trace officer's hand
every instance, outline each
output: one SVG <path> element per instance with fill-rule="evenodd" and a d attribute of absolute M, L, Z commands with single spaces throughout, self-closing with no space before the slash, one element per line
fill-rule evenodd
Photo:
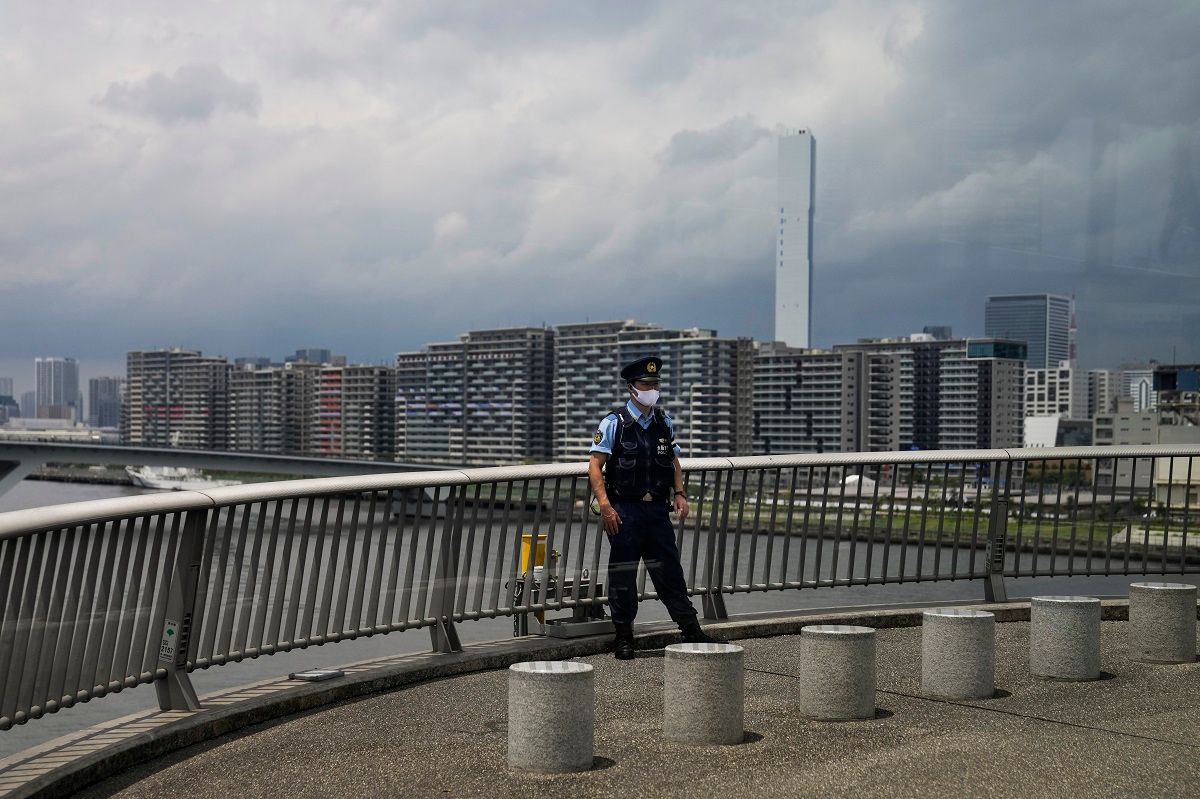
<path fill-rule="evenodd" d="M 674 510 L 681 522 L 685 522 L 690 512 L 689 505 L 685 497 L 681 495 L 676 495 L 674 501 Z"/>
<path fill-rule="evenodd" d="M 615 508 L 609 503 L 605 503 L 600 506 L 601 515 L 603 527 L 609 536 L 617 534 L 622 520 Z"/>

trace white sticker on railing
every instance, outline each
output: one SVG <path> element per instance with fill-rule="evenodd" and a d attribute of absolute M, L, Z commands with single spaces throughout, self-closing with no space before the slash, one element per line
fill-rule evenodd
<path fill-rule="evenodd" d="M 160 645 L 159 661 L 169 662 L 173 661 L 175 656 L 178 634 L 178 622 L 169 619 L 164 622 L 164 628 Z"/>

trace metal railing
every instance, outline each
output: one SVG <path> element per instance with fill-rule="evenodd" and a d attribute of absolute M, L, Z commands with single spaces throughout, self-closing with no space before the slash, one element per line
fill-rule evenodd
<path fill-rule="evenodd" d="M 584 463 L 290 481 L 87 502 L 0 514 L 0 729 L 124 688 L 153 682 L 163 708 L 197 708 L 187 672 L 262 655 L 414 628 L 427 628 L 435 651 L 458 651 L 457 623 L 567 609 L 595 612 L 604 603 L 603 532 L 591 511 Z M 1200 541 L 1190 530 L 1192 510 L 1200 508 L 1200 447 L 1159 446 L 689 459 L 683 463 L 692 513 L 675 531 L 690 594 L 700 596 L 706 618 L 723 618 L 726 595 L 748 592 L 946 580 L 982 579 L 987 600 L 1005 599 L 1005 577 L 1188 573 L 1200 565 Z M 522 562 L 536 556 L 537 534 L 544 536 L 546 559 L 540 569 Z M 650 598 L 644 565 L 638 581 L 640 597 Z"/>

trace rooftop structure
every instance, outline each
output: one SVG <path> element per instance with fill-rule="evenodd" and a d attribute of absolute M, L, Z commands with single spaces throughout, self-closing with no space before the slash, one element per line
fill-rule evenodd
<path fill-rule="evenodd" d="M 1180 364 L 1176 365 L 1157 365 L 1153 373 L 1153 389 L 1157 397 L 1157 407 L 1161 417 L 1161 423 L 1167 425 L 1190 426 L 1200 426 L 1200 364 Z"/>

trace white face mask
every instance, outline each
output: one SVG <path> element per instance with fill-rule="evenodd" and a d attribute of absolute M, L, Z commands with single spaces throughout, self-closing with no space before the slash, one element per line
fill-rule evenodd
<path fill-rule="evenodd" d="M 638 390 L 635 386 L 634 391 L 636 400 L 647 407 L 653 407 L 658 401 L 660 397 L 660 391 L 656 389 Z"/>

